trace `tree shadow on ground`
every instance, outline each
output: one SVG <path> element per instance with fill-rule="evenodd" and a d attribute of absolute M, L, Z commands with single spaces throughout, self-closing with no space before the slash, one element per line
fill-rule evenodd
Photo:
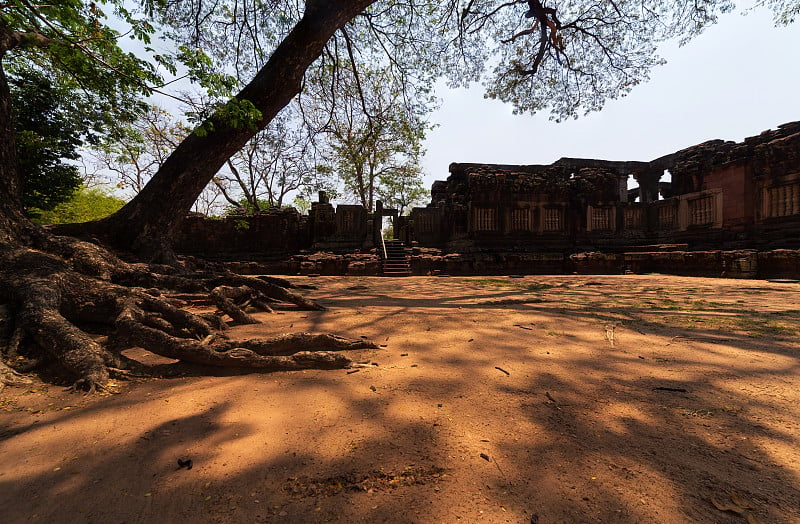
<path fill-rule="evenodd" d="M 420 522 L 443 521 L 529 522 L 534 513 L 544 522 L 746 522 L 744 515 L 718 510 L 710 500 L 731 506 L 734 493 L 742 510 L 770 523 L 800 521 L 799 414 L 797 335 L 783 333 L 785 340 L 734 333 L 718 326 L 690 329 L 640 317 L 630 290 L 604 294 L 607 305 L 538 303 L 463 308 L 452 305 L 470 294 L 457 285 L 441 293 L 440 303 L 402 302 L 402 283 L 388 295 L 394 302 L 355 309 L 342 302 L 326 313 L 293 313 L 272 317 L 271 329 L 339 326 L 348 335 L 388 336 L 387 348 L 359 353 L 363 359 L 378 359 L 382 365 L 349 373 L 343 370 L 163 379 L 126 386 L 122 394 L 87 400 L 84 406 L 64 411 L 69 398 L 56 395 L 54 410 L 36 414 L 14 411 L 0 414 L 9 423 L 0 443 L 0 501 L 7 522 L 169 522 Z M 724 305 L 703 308 L 707 315 L 745 314 L 741 308 Z M 480 300 L 514 297 L 507 289 L 481 293 Z M 619 322 L 614 347 L 606 337 L 606 325 Z M 178 468 L 178 458 L 192 458 L 193 469 Z"/>

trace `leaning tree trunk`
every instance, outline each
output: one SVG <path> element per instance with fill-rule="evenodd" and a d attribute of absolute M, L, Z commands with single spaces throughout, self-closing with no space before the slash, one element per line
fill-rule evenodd
<path fill-rule="evenodd" d="M 88 226 L 83 226 L 84 231 L 101 235 L 121 248 L 134 250 L 157 258 L 162 254 L 168 258 L 171 253 L 169 244 L 184 216 L 188 213 L 198 196 L 229 157 L 244 146 L 258 130 L 245 126 L 233 128 L 217 116 L 210 118 L 214 131 L 202 137 L 193 132 L 180 144 L 146 186 L 133 200 L 112 216 Z M 267 63 L 254 78 L 236 97 L 239 101 L 248 100 L 262 113 L 257 128 L 262 129 L 300 92 L 302 79 L 306 70 L 321 54 L 325 45 L 336 31 L 375 0 L 308 0 L 304 15 L 291 32 L 277 48 Z M 80 232 L 80 228 L 62 231 Z"/>

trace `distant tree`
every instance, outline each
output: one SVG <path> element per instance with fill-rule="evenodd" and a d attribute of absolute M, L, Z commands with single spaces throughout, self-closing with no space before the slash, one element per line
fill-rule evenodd
<path fill-rule="evenodd" d="M 409 164 L 400 168 L 389 171 L 380 176 L 377 188 L 377 195 L 385 207 L 397 209 L 400 215 L 407 214 L 414 205 L 424 204 L 430 196 L 430 191 L 424 188 L 421 168 L 416 164 Z"/>
<path fill-rule="evenodd" d="M 369 68 L 353 60 L 338 67 L 335 81 L 340 85 L 332 99 L 325 99 L 324 93 L 316 93 L 323 106 L 315 108 L 315 124 L 319 130 L 318 142 L 331 172 L 338 176 L 350 195 L 369 210 L 373 209 L 377 194 L 395 202 L 402 200 L 399 190 L 421 184 L 422 173 L 419 162 L 423 153 L 422 143 L 430 126 L 425 119 L 433 107 L 434 101 L 425 90 L 415 90 L 398 84 L 387 69 Z"/>
<path fill-rule="evenodd" d="M 227 169 L 221 170 L 213 179 L 229 203 L 236 207 L 242 202 L 246 203 L 249 211 L 258 211 L 264 209 L 263 202 L 269 207 L 282 207 L 288 194 L 312 183 L 315 152 L 309 132 L 295 113 L 289 108 L 280 114 L 263 130 L 252 137 L 245 146 L 231 157 L 226 164 Z M 240 200 L 235 197 L 237 193 L 244 197 Z M 232 188 L 234 192 L 227 191 L 226 187 Z"/>
<path fill-rule="evenodd" d="M 127 193 L 131 198 L 140 192 L 145 185 L 164 163 L 171 153 L 191 131 L 168 111 L 156 105 L 150 105 L 133 121 L 119 129 L 116 135 L 107 137 L 91 151 L 96 169 L 110 177 L 109 181 Z"/>
<path fill-rule="evenodd" d="M 39 224 L 67 224 L 85 222 L 102 218 L 116 212 L 125 204 L 124 200 L 105 189 L 97 187 L 80 187 L 69 199 L 58 204 L 51 210 L 37 212 L 35 222 Z"/>

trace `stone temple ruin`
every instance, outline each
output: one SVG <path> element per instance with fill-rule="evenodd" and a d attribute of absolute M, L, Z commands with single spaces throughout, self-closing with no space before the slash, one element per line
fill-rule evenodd
<path fill-rule="evenodd" d="M 683 274 L 798 277 L 800 266 L 800 122 L 792 122 L 737 143 L 713 140 L 646 162 L 563 158 L 549 165 L 451 164 L 449 178 L 433 183 L 431 203 L 404 216 L 378 205 L 374 213 L 355 205 L 332 206 L 323 195 L 305 217 L 290 208 L 251 217 L 230 217 L 220 221 L 190 216 L 183 228 L 177 249 L 189 253 L 252 260 L 250 269 L 280 273 L 381 274 L 386 263 L 380 230 L 383 216 L 392 216 L 397 245 L 404 245 L 409 271 L 415 274 L 443 273 L 452 274 L 559 273 L 569 272 L 610 273 L 654 271 Z"/>

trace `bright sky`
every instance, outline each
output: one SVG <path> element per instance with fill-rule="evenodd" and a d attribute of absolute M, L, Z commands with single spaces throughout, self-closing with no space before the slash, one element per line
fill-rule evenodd
<path fill-rule="evenodd" d="M 558 124 L 548 121 L 548 113 L 512 116 L 510 107 L 496 101 L 484 100 L 479 86 L 469 90 L 439 90 L 438 95 L 444 100 L 441 109 L 433 115 L 433 121 L 440 125 L 429 136 L 424 164 L 427 188 L 435 180 L 446 180 L 450 162 L 525 164 L 549 164 L 562 157 L 575 157 L 648 161 L 704 141 L 718 138 L 738 141 L 784 123 L 800 119 L 800 24 L 775 28 L 769 11 L 761 9 L 744 16 L 734 13 L 722 17 L 718 23 L 683 47 L 671 44 L 660 53 L 669 63 L 654 70 L 650 82 L 637 86 L 629 96 L 609 103 L 601 112 Z"/>

